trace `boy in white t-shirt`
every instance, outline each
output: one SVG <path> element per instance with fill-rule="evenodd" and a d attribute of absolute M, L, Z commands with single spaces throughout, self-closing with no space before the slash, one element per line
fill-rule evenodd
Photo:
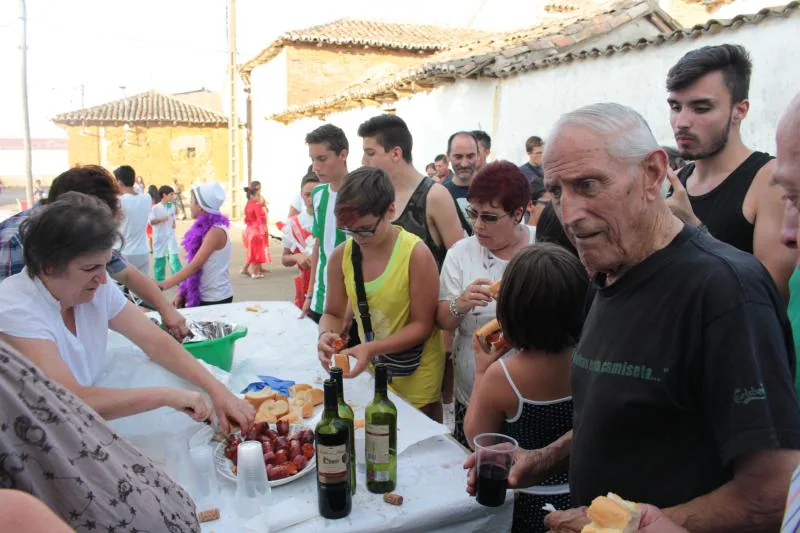
<path fill-rule="evenodd" d="M 179 272 L 182 267 L 179 256 L 179 250 L 175 233 L 175 224 L 174 207 L 171 211 L 166 205 L 174 200 L 174 189 L 164 184 L 159 190 L 160 202 L 154 205 L 151 210 L 149 220 L 153 230 L 154 278 L 158 281 L 164 281 L 166 277 L 166 266 L 168 257 L 172 275 Z"/>
<path fill-rule="evenodd" d="M 143 193 L 137 193 L 134 188 L 136 178 L 134 169 L 127 165 L 115 169 L 114 174 L 121 192 L 120 199 L 120 206 L 123 214 L 123 218 L 120 227 L 120 231 L 122 235 L 122 244 L 120 251 L 125 258 L 142 273 L 149 277 L 149 268 L 150 258 L 147 240 L 147 226 L 152 204 L 150 196 Z"/>

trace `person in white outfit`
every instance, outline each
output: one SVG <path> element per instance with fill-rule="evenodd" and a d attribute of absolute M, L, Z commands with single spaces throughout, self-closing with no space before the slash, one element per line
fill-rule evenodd
<path fill-rule="evenodd" d="M 159 188 L 160 202 L 153 205 L 148 219 L 153 229 L 154 278 L 158 281 L 164 281 L 166 274 L 166 263 L 169 258 L 170 269 L 173 275 L 181 270 L 179 251 L 175 231 L 175 224 L 174 207 L 171 211 L 168 205 L 174 198 L 174 188 L 165 185 Z"/>
<path fill-rule="evenodd" d="M 225 191 L 219 183 L 213 182 L 192 186 L 190 211 L 195 221 L 184 237 L 184 245 L 189 263 L 180 271 L 158 285 L 164 290 L 180 285 L 175 302 L 176 307 L 189 307 L 230 303 L 234 295 L 229 273 L 232 250 L 229 228 L 229 220 L 221 213 L 220 209 L 225 199 Z"/>
<path fill-rule="evenodd" d="M 149 195 L 135 192 L 135 183 L 136 177 L 134 169 L 130 166 L 126 165 L 118 167 L 114 172 L 120 191 L 120 205 L 123 217 L 120 227 L 122 238 L 120 252 L 130 263 L 146 276 L 149 276 L 150 259 L 146 233 L 148 221 L 151 209 L 151 199 Z"/>

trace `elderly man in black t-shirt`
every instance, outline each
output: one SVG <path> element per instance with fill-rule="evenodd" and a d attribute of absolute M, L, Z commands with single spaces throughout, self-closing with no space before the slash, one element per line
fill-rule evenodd
<path fill-rule="evenodd" d="M 660 193 L 668 165 L 667 154 L 659 147 L 643 118 L 633 110 L 617 104 L 596 104 L 565 115 L 558 121 L 544 154 L 545 183 L 567 234 L 575 244 L 586 267 L 596 276 L 597 292 L 572 361 L 573 431 L 544 449 L 520 453 L 509 479 L 511 487 L 528 486 L 568 463 L 573 503 L 577 508 L 612 490 L 627 499 L 662 506 L 669 517 L 693 532 L 774 531 L 779 527 L 790 475 L 800 458 L 800 408 L 793 388 L 794 350 L 785 306 L 768 272 L 757 259 L 684 224 L 672 215 Z M 546 524 L 554 531 L 579 531 L 588 521 L 583 508 L 549 514 Z"/>

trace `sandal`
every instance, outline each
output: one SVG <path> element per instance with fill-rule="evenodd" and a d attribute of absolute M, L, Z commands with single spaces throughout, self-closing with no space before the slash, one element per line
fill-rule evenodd
<path fill-rule="evenodd" d="M 261 279 L 265 277 L 263 274 L 256 274 L 255 275 L 251 275 L 249 276 L 253 279 Z"/>

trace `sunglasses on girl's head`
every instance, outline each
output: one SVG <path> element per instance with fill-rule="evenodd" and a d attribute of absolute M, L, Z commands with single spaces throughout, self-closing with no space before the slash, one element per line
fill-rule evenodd
<path fill-rule="evenodd" d="M 471 207 L 465 208 L 466 215 L 470 220 L 474 221 L 480 218 L 483 222 L 488 223 L 496 223 L 501 219 L 509 215 L 505 213 L 501 214 L 495 213 L 479 213 Z"/>
<path fill-rule="evenodd" d="M 371 237 L 376 233 L 378 225 L 380 224 L 381 219 L 378 219 L 372 228 L 364 229 L 351 229 L 337 226 L 337 229 L 341 231 L 346 235 L 350 237 Z"/>

